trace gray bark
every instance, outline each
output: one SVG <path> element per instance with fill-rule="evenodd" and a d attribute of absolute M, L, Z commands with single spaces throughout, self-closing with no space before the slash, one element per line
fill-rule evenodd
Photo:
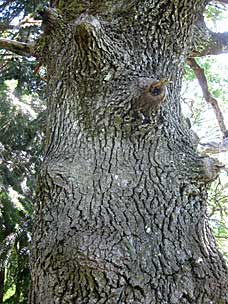
<path fill-rule="evenodd" d="M 183 62 L 190 49 L 194 23 L 204 7 L 204 1 L 154 1 L 126 1 L 123 6 L 119 0 L 109 9 L 111 1 L 91 1 L 89 9 L 83 13 L 83 5 L 77 5 L 75 10 L 70 11 L 70 1 L 65 1 L 65 6 L 58 7 L 62 17 L 49 10 L 44 13 L 46 43 L 43 52 L 48 72 L 48 120 L 46 156 L 40 172 L 37 209 L 33 235 L 31 304 L 70 303 L 84 304 L 101 303 L 167 304 L 182 303 L 209 304 L 228 303 L 227 292 L 227 269 L 222 257 L 217 249 L 209 228 L 206 214 L 208 185 L 217 173 L 214 163 L 198 156 L 190 139 L 190 132 L 180 112 L 180 92 Z M 160 107 L 152 108 L 144 116 L 134 111 L 134 105 L 142 95 L 140 84 L 163 78 L 173 81 L 167 87 L 167 97 Z"/>

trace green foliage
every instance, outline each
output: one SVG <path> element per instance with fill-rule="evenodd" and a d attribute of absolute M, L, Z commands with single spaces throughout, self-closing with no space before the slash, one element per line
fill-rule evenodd
<path fill-rule="evenodd" d="M 34 70 L 37 64 L 36 59 L 26 59 L 6 51 L 0 50 L 0 97 L 1 101 L 0 114 L 0 211 L 0 270 L 5 271 L 5 278 L 4 285 L 0 286 L 4 291 L 4 303 L 18 304 L 27 303 L 29 283 L 30 279 L 29 266 L 29 252 L 31 225 L 31 220 L 33 209 L 35 182 L 35 173 L 40 165 L 42 148 L 43 128 L 45 116 L 44 89 L 44 84 L 39 77 L 34 74 Z M 0 1 L 0 13 L 1 21 L 5 24 L 9 24 L 13 22 L 17 24 L 26 16 L 36 10 L 38 6 L 47 4 L 47 1 L 21 1 Z M 8 30 L 0 34 L 3 38 L 15 39 L 26 42 L 35 39 L 40 32 L 38 27 L 32 24 L 12 31 Z"/>
<path fill-rule="evenodd" d="M 187 115 L 190 119 L 194 130 L 200 135 L 202 141 L 220 141 L 221 133 L 218 128 L 218 124 L 216 120 L 215 115 L 211 108 L 203 98 L 201 89 L 191 69 L 186 65 L 185 74 L 185 82 L 184 86 L 186 90 L 183 92 L 184 96 L 184 106 L 187 102 L 188 108 Z M 208 211 L 210 219 L 210 223 L 218 245 L 224 256 L 228 259 L 228 248 L 227 244 L 228 236 L 228 178 L 227 173 L 223 173 L 218 180 L 215 181 L 212 185 L 209 192 L 209 200 Z M 200 65 L 204 70 L 208 82 L 209 90 L 213 96 L 217 99 L 220 107 L 226 118 L 228 114 L 227 110 L 228 90 L 227 82 L 228 76 L 228 65 L 223 55 L 218 56 L 210 56 L 198 59 L 197 60 Z M 221 161 L 226 164 L 227 158 Z"/>
<path fill-rule="evenodd" d="M 30 216 L 32 215 L 27 212 L 28 210 L 23 209 L 23 201 L 21 206 L 16 205 L 5 191 L 0 192 L 0 240 L 1 244 L 0 255 L 0 270 L 7 269 L 6 274 L 6 278 L 4 288 L 5 293 L 11 290 L 11 296 L 3 303 L 26 303 L 27 299 L 29 280 L 30 275 L 29 270 L 28 256 L 29 250 L 28 250 L 30 235 L 29 237 L 30 223 Z M 16 291 L 12 293 L 12 289 Z"/>
<path fill-rule="evenodd" d="M 14 1 L 7 1 L 1 0 L 0 3 L 0 12 L 2 20 L 3 21 L 13 21 L 13 19 L 18 17 L 19 16 L 22 18 L 35 11 L 39 6 L 43 6 L 47 5 L 48 1 L 46 0 L 34 0 L 30 1 L 26 0 Z"/>
<path fill-rule="evenodd" d="M 192 69 L 186 64 L 185 65 L 185 71 L 184 78 L 186 82 L 189 82 L 195 80 L 195 75 Z"/>
<path fill-rule="evenodd" d="M 5 293 L 10 290 L 16 290 L 5 303 L 26 303 L 27 299 L 29 272 L 28 261 L 30 224 L 33 207 L 35 183 L 35 175 L 41 159 L 42 139 L 42 125 L 44 121 L 44 113 L 39 113 L 23 102 L 24 94 L 20 97 L 16 97 L 4 83 L 1 87 L 2 106 L 0 109 L 0 125 L 1 129 L 0 142 L 1 161 L 0 166 L 0 186 L 1 190 L 0 197 L 0 236 L 1 248 L 0 255 L 1 267 L 6 269 L 6 278 L 4 286 Z M 23 105 L 27 107 L 30 111 L 23 111 Z M 38 97 L 34 95 L 34 100 Z M 30 116 L 32 111 L 34 116 Z"/>
<path fill-rule="evenodd" d="M 211 5 L 208 5 L 204 15 L 207 20 L 210 20 L 214 22 L 215 23 L 219 21 L 217 20 L 221 20 L 223 17 L 223 8 L 220 6 L 213 4 L 209 4 Z"/>
<path fill-rule="evenodd" d="M 43 136 L 42 131 L 45 115 L 37 106 L 38 102 L 38 96 L 30 91 L 30 105 L 27 101 L 27 88 L 20 87 L 20 92 L 24 95 L 18 96 L 18 78 L 14 83 L 14 89 L 10 88 L 13 82 L 6 81 L 1 84 L 0 93 L 2 100 L 2 106 L 0 109 L 0 125 L 1 129 L 0 142 L 1 161 L 0 166 L 0 186 L 1 190 L 0 197 L 0 235 L 1 247 L 0 258 L 2 267 L 6 269 L 6 278 L 4 286 L 5 293 L 10 290 L 16 290 L 5 303 L 26 303 L 27 299 L 29 273 L 28 260 L 30 232 L 30 224 L 33 207 L 35 183 L 35 173 L 38 169 L 41 160 L 42 140 Z M 41 99 L 39 100 L 40 107 L 42 105 Z M 35 103 L 35 108 L 32 104 Z"/>
<path fill-rule="evenodd" d="M 17 223 L 18 222 L 20 218 L 19 211 L 13 204 L 6 192 L 1 192 L 0 195 L 0 228 L 1 226 L 0 235 L 0 242 L 2 243 L 5 239 L 6 237 L 10 235 L 10 233 L 15 232 L 15 223 Z"/>
<path fill-rule="evenodd" d="M 223 57 L 226 55 L 221 55 L 219 56 L 207 56 L 202 58 L 198 58 L 197 61 L 204 70 L 207 80 L 210 93 L 218 100 L 221 110 L 226 114 L 227 105 L 228 99 L 228 84 L 227 86 L 228 78 L 228 64 L 226 64 L 226 59 Z M 186 63 L 185 68 L 184 86 L 186 92 L 183 92 L 184 97 L 184 101 L 189 105 L 190 111 L 188 114 L 188 116 L 191 120 L 193 126 L 195 126 L 200 129 L 205 126 L 204 115 L 206 109 L 211 107 L 205 102 L 203 96 L 202 91 L 194 74 Z M 209 125 L 208 128 L 211 129 L 211 133 L 216 132 L 215 127 L 217 124 L 215 117 L 214 118 L 214 123 Z M 203 107 L 204 111 L 201 111 Z"/>

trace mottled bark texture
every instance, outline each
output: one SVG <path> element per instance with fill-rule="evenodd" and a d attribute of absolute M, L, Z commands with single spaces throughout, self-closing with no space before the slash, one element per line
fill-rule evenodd
<path fill-rule="evenodd" d="M 209 159 L 200 158 L 194 149 L 189 130 L 180 110 L 180 92 L 183 63 L 190 49 L 194 25 L 205 4 L 203 0 L 95 1 L 59 1 L 57 13 L 50 10 L 44 12 L 44 39 L 43 59 L 47 65 L 48 91 L 48 123 L 46 156 L 40 172 L 38 192 L 39 197 L 33 235 L 31 304 L 73 303 L 82 304 L 102 303 L 113 304 L 176 304 L 210 304 L 228 303 L 227 292 L 227 269 L 211 235 L 206 214 L 207 186 L 217 175 L 216 164 Z M 142 93 L 140 83 L 154 81 L 154 79 L 167 79 L 173 82 L 167 85 L 167 97 L 159 107 L 153 107 L 146 113 L 135 113 L 135 104 Z"/>

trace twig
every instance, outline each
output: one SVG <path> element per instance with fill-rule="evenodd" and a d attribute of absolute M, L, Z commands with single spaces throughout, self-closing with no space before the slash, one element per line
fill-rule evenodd
<path fill-rule="evenodd" d="M 220 130 L 222 133 L 224 138 L 228 137 L 228 131 L 225 124 L 223 115 L 218 103 L 218 101 L 213 97 L 209 91 L 207 79 L 203 68 L 200 67 L 194 58 L 188 58 L 187 60 L 187 64 L 192 68 L 195 74 L 196 78 L 197 78 L 202 90 L 205 101 L 211 105 L 215 113 L 219 126 Z"/>

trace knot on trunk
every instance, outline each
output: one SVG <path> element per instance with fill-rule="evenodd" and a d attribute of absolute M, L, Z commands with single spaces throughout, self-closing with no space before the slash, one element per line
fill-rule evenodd
<path fill-rule="evenodd" d="M 98 31 L 102 28 L 101 27 L 99 20 L 93 16 L 86 14 L 82 14 L 75 22 L 76 32 L 77 38 L 81 38 L 80 40 L 81 44 L 88 44 L 90 40 L 92 40 L 96 39 Z M 79 42 L 79 39 L 76 40 Z"/>
<path fill-rule="evenodd" d="M 140 79 L 138 86 L 139 90 L 137 96 L 134 100 L 132 106 L 133 111 L 135 112 L 135 116 L 138 116 L 140 113 L 143 117 L 143 122 L 149 122 L 150 120 L 149 118 L 151 114 L 157 112 L 161 105 L 165 100 L 166 98 L 167 92 L 166 85 L 170 82 L 165 79 L 158 80 L 149 78 L 151 79 Z"/>
<path fill-rule="evenodd" d="M 218 176 L 221 169 L 225 167 L 223 164 L 216 159 L 208 157 L 206 157 L 202 159 L 202 164 L 201 162 L 202 167 L 201 167 L 199 179 L 204 182 L 207 183 L 209 183 L 215 180 Z"/>
<path fill-rule="evenodd" d="M 97 29 L 101 27 L 99 20 L 93 16 L 86 13 L 85 13 L 81 15 L 77 18 L 77 19 L 74 24 L 79 28 L 84 29 L 88 31 L 91 31 L 89 30 L 98 28 Z"/>

